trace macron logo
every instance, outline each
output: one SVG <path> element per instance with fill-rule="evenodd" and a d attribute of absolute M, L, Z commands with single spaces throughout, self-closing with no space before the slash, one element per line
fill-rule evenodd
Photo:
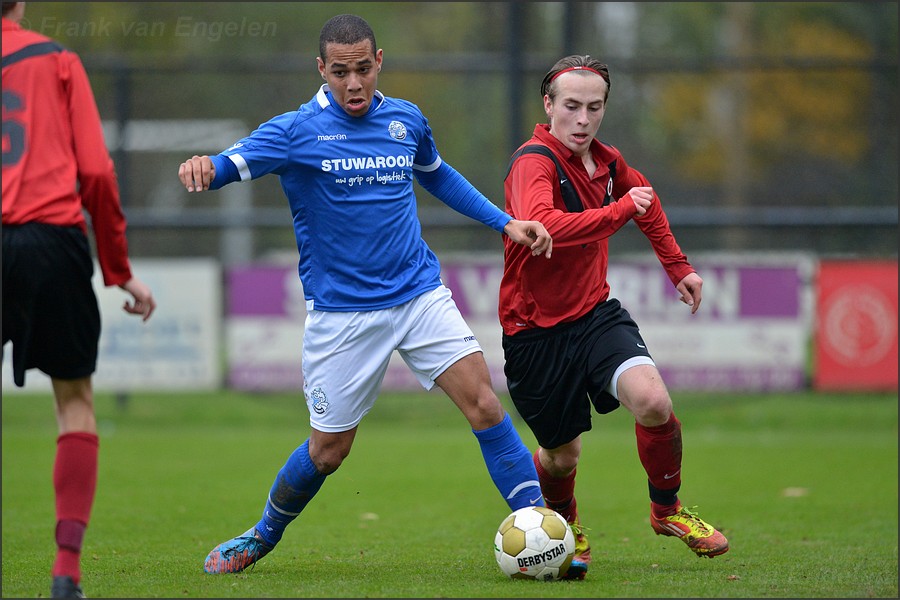
<path fill-rule="evenodd" d="M 328 134 L 326 135 L 317 135 L 317 141 L 340 141 L 347 140 L 348 136 L 345 134 Z"/>

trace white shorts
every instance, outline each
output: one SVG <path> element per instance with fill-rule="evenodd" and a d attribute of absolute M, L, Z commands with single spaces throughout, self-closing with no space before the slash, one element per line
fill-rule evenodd
<path fill-rule="evenodd" d="M 464 320 L 447 287 L 441 286 L 399 306 L 383 310 L 356 312 L 309 311 L 306 318 L 302 352 L 303 386 L 312 428 L 325 432 L 341 432 L 354 428 L 371 409 L 380 391 L 393 351 L 397 350 L 423 387 L 429 391 L 434 385 L 436 378 L 462 357 L 482 350 L 472 331 Z"/>

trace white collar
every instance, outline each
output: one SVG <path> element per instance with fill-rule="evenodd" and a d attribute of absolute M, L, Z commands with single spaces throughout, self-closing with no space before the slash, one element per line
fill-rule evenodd
<path fill-rule="evenodd" d="M 325 109 L 332 105 L 331 104 L 326 94 L 331 92 L 328 84 L 322 84 L 316 95 L 316 99 L 321 108 Z M 384 96 L 377 88 L 374 93 L 374 96 L 377 101 L 375 108 L 376 111 L 384 101 Z"/>

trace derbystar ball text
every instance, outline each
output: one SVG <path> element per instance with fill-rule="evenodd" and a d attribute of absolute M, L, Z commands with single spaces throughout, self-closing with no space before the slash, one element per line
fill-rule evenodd
<path fill-rule="evenodd" d="M 566 553 L 565 544 L 561 542 L 556 546 L 545 551 L 539 554 L 517 558 L 518 568 L 524 568 L 539 565 L 550 561 Z"/>

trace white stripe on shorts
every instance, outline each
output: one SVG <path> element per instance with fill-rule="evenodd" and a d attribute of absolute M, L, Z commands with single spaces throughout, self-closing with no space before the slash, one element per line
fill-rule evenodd
<path fill-rule="evenodd" d="M 624 372 L 632 367 L 640 365 L 647 365 L 656 366 L 652 358 L 645 356 L 637 356 L 628 359 L 621 364 L 616 370 L 606 391 L 618 400 L 617 386 L 617 382 L 619 378 Z"/>

